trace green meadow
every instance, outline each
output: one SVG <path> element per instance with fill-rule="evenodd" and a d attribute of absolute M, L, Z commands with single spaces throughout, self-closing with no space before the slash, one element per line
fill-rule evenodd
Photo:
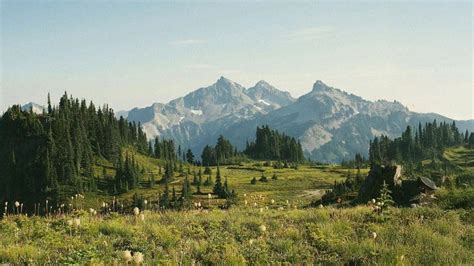
<path fill-rule="evenodd" d="M 157 209 L 159 197 L 164 188 L 158 182 L 153 188 L 137 188 L 114 198 L 106 193 L 85 193 L 83 198 L 74 199 L 75 211 L 39 217 L 13 214 L 10 210 L 8 215 L 0 220 L 0 263 L 15 264 L 78 264 L 101 265 L 136 264 L 159 265 L 196 265 L 341 264 L 363 265 L 368 264 L 397 265 L 468 265 L 474 261 L 474 216 L 472 210 L 473 189 L 469 188 L 442 188 L 436 192 L 437 202 L 429 207 L 409 208 L 391 207 L 382 213 L 374 212 L 371 206 L 359 205 L 348 207 L 314 205 L 335 181 L 341 181 L 357 171 L 336 165 L 300 165 L 296 168 L 273 169 L 264 161 L 254 161 L 235 165 L 220 167 L 221 176 L 237 194 L 237 199 L 229 209 L 220 209 L 225 200 L 207 196 L 212 190 L 212 186 L 201 186 L 202 195 L 193 195 L 191 208 L 184 210 L 161 210 Z M 464 148 L 447 149 L 444 158 L 459 166 L 460 176 L 472 173 L 472 151 Z M 158 175 L 157 165 L 161 161 L 136 155 L 136 159 L 144 166 L 147 175 Z M 114 199 L 130 207 L 118 212 L 105 211 L 101 206 L 106 202 L 110 207 Z M 106 171 L 106 177 L 115 175 L 114 168 L 106 162 L 96 164 L 96 172 Z M 179 190 L 186 175 L 177 173 L 169 186 Z M 132 209 L 135 194 L 147 201 L 136 214 Z M 269 181 L 250 184 L 253 177 L 260 179 L 263 173 Z M 187 177 L 192 181 L 194 168 L 189 165 L 191 174 Z M 214 179 L 217 170 L 214 166 L 211 173 Z M 366 176 L 368 169 L 362 169 L 361 173 Z M 186 173 L 188 165 L 182 167 Z"/>

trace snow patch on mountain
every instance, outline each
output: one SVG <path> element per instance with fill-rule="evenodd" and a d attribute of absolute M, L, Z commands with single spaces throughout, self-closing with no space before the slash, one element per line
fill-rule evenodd
<path fill-rule="evenodd" d="M 30 110 L 34 113 L 39 114 L 43 113 L 44 106 L 38 104 L 36 103 L 30 102 L 26 104 L 22 106 L 21 105 L 21 110 L 26 111 L 30 111 Z"/>
<path fill-rule="evenodd" d="M 197 110 L 191 109 L 191 111 L 190 112 L 195 115 L 203 115 L 203 111 L 201 110 Z"/>
<path fill-rule="evenodd" d="M 259 99 L 258 102 L 268 106 L 272 105 L 271 104 L 262 99 Z"/>

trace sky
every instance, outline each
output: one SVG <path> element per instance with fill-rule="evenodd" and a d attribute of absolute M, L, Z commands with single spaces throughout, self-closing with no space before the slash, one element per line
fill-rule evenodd
<path fill-rule="evenodd" d="M 473 60 L 473 7 L 471 2 L 406 2 L 380 1 L 358 2 L 212 1 L 176 1 L 172 2 L 146 1 L 40 1 L 0 0 L 0 39 L 0 113 L 10 105 L 31 102 L 45 104 L 48 91 L 54 102 L 66 91 L 76 97 L 92 100 L 97 104 L 107 103 L 117 111 L 148 106 L 155 102 L 167 102 L 199 88 L 213 84 L 221 75 L 249 88 L 260 80 L 265 80 L 279 89 L 288 90 L 295 98 L 309 92 L 316 80 L 371 100 L 383 99 L 400 101 L 413 111 L 439 113 L 455 119 L 474 119 Z"/>

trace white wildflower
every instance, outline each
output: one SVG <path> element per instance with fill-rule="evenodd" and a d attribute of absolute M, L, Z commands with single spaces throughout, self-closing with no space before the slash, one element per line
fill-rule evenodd
<path fill-rule="evenodd" d="M 373 232 L 372 231 L 371 236 L 374 241 L 377 237 L 377 233 L 376 232 Z"/>
<path fill-rule="evenodd" d="M 139 218 L 143 223 L 145 219 L 145 216 L 143 213 L 139 215 Z"/>
<path fill-rule="evenodd" d="M 144 256 L 143 255 L 141 252 L 135 252 L 133 256 L 133 262 L 138 265 L 142 263 L 143 263 Z"/>
<path fill-rule="evenodd" d="M 132 260 L 132 256 L 130 251 L 128 250 L 126 250 L 122 252 L 122 260 L 126 263 L 130 262 Z"/>
<path fill-rule="evenodd" d="M 75 227 L 79 227 L 81 225 L 81 221 L 80 218 L 74 218 L 73 221 L 73 223 Z"/>
<path fill-rule="evenodd" d="M 275 200 L 273 198 L 271 201 L 271 204 L 274 204 L 275 202 Z"/>
<path fill-rule="evenodd" d="M 133 212 L 135 216 L 138 216 L 140 213 L 140 209 L 138 207 L 134 207 Z"/>
<path fill-rule="evenodd" d="M 18 208 L 20 205 L 21 204 L 17 201 L 16 200 L 14 204 L 16 205 L 14 206 Z"/>
<path fill-rule="evenodd" d="M 266 226 L 262 224 L 262 225 L 259 226 L 259 229 L 262 233 L 266 231 L 267 230 Z"/>

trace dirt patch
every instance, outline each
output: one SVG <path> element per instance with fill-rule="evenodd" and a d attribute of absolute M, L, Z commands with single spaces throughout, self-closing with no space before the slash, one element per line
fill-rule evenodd
<path fill-rule="evenodd" d="M 303 190 L 301 195 L 299 196 L 302 197 L 322 197 L 326 191 L 328 189 L 314 189 L 310 190 Z"/>

